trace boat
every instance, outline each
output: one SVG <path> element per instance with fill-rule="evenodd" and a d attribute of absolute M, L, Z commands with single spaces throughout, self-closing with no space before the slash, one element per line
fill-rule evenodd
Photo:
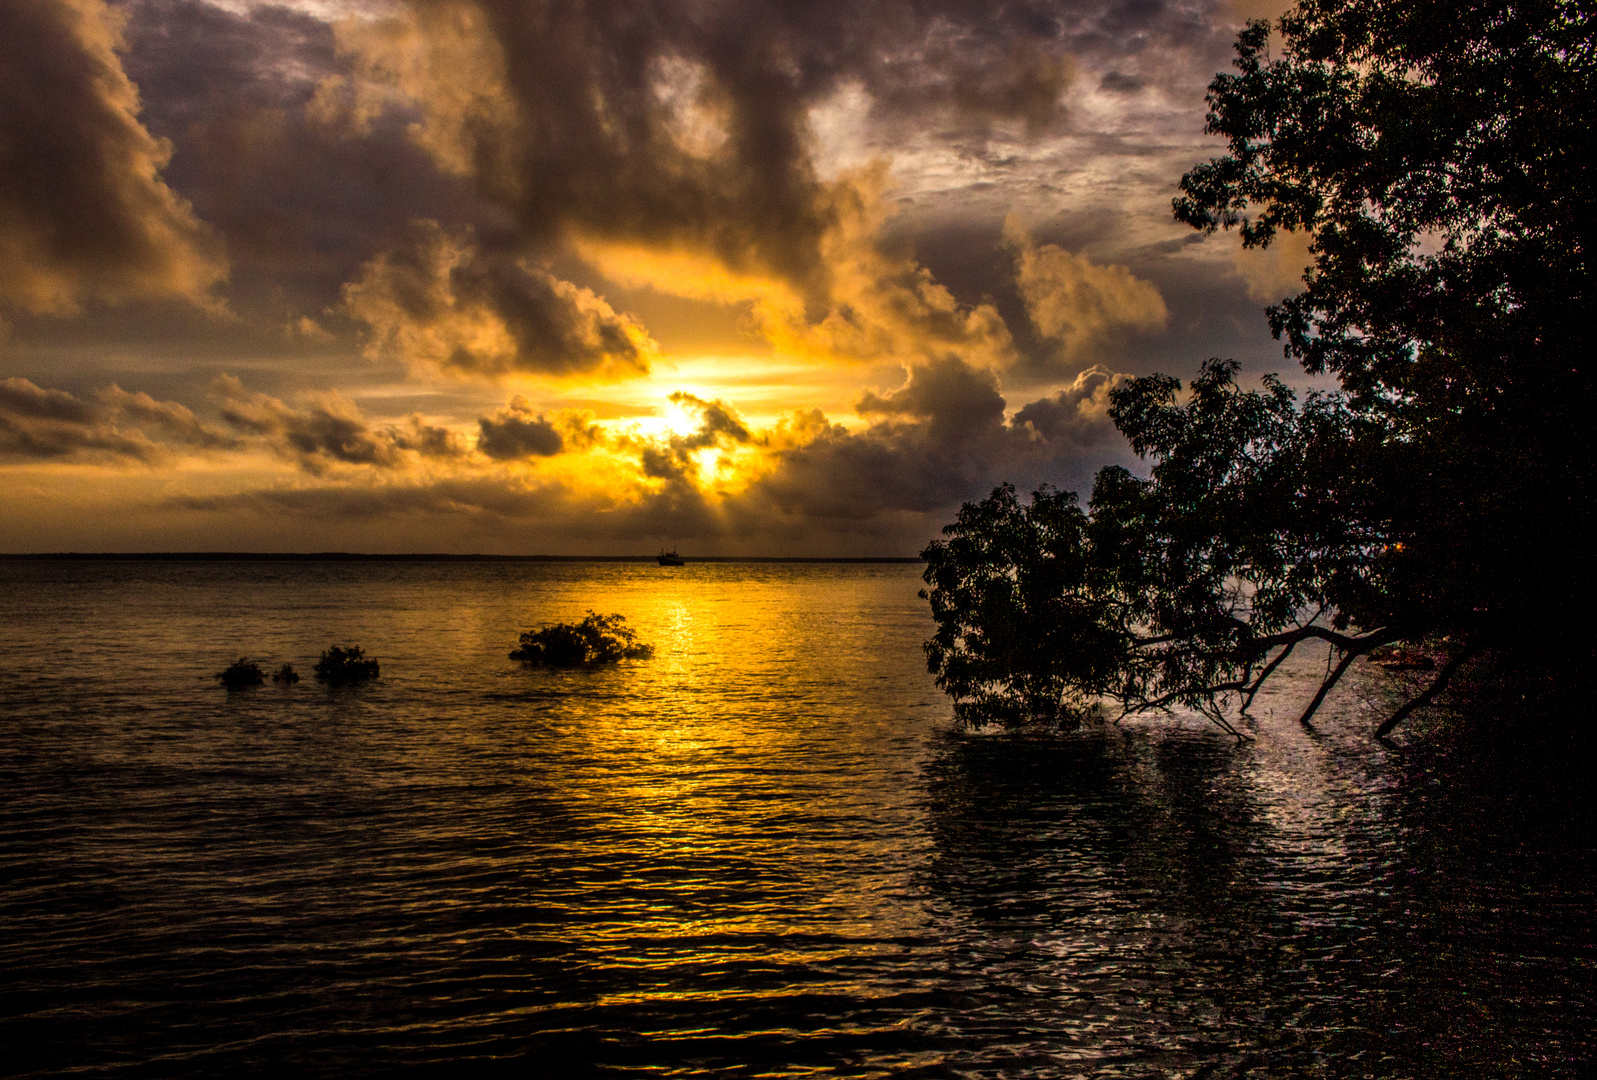
<path fill-rule="evenodd" d="M 678 554 L 674 546 L 672 550 L 668 552 L 662 549 L 658 557 L 659 566 L 686 566 L 686 560 Z"/>

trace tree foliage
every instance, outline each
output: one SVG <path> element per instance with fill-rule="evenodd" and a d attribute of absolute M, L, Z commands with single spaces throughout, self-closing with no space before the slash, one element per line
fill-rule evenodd
<path fill-rule="evenodd" d="M 653 655 L 654 647 L 637 642 L 635 631 L 625 625 L 625 618 L 619 614 L 599 615 L 590 610 L 580 623 L 545 624 L 540 630 L 522 632 L 518 649 L 509 654 L 510 659 L 553 667 L 574 667 L 616 662 L 622 659 L 645 659 Z"/>
<path fill-rule="evenodd" d="M 344 647 L 335 645 L 323 652 L 313 669 L 316 679 L 336 685 L 362 682 L 378 677 L 380 670 L 379 662 L 375 659 L 366 657 L 360 646 Z"/>
<path fill-rule="evenodd" d="M 1238 228 L 1245 246 L 1266 246 L 1284 229 L 1308 234 L 1312 259 L 1302 290 L 1267 311 L 1271 329 L 1309 374 L 1335 376 L 1341 389 L 1299 400 L 1274 377 L 1255 392 L 1237 387 L 1235 363 L 1210 360 L 1187 392 L 1168 375 L 1135 379 L 1113 392 L 1111 418 L 1152 466 L 1148 479 L 1105 468 L 1066 545 L 1015 552 L 995 539 L 1067 497 L 1041 492 L 1027 511 L 1004 489 L 966 511 L 926 553 L 938 637 L 927 645 L 930 664 L 949 693 L 981 703 L 968 717 L 1055 716 L 1038 696 L 1055 694 L 1061 716 L 1096 694 L 1114 697 L 1129 711 L 1180 703 L 1225 720 L 1219 704 L 1231 692 L 1247 701 L 1295 645 L 1314 638 L 1329 641 L 1341 654 L 1303 717 L 1306 721 L 1355 658 L 1398 639 L 1446 638 L 1452 646 L 1423 705 L 1471 653 L 1585 663 L 1592 638 L 1581 631 L 1593 596 L 1583 547 L 1590 529 L 1593 182 L 1593 17 L 1588 4 L 1553 0 L 1505 5 L 1433 0 L 1306 0 L 1275 24 L 1252 22 L 1238 39 L 1236 69 L 1211 83 L 1209 131 L 1227 137 L 1230 153 L 1191 170 L 1173 207 L 1177 218 L 1205 231 Z M 1054 581 L 1092 625 L 1072 642 L 1055 636 L 1039 653 L 989 648 L 990 625 L 1015 628 L 1045 621 L 1050 597 L 965 586 L 994 576 Z M 1038 559 L 1086 569 L 1038 573 Z"/>
<path fill-rule="evenodd" d="M 248 686 L 261 685 L 264 681 L 265 675 L 259 665 L 242 656 L 228 666 L 225 670 L 216 674 L 216 678 L 229 690 L 240 689 Z"/>
<path fill-rule="evenodd" d="M 1090 703 L 1091 696 L 1111 689 L 1124 644 L 1104 618 L 1103 603 L 1090 584 L 1094 569 L 1083 541 L 1089 523 L 1074 494 L 1045 489 L 1036 493 L 1029 508 L 1021 506 L 1012 486 L 1005 484 L 983 503 L 967 504 L 945 534 L 950 538 L 928 548 L 925 578 L 931 589 L 920 594 L 929 599 L 939 628 L 925 648 L 939 686 L 955 698 L 957 713 L 968 722 L 1016 724 L 1036 719 L 1068 724 Z"/>

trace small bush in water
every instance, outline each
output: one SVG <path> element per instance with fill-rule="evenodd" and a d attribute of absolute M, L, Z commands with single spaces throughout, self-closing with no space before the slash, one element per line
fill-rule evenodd
<path fill-rule="evenodd" d="M 313 669 L 317 679 L 335 684 L 359 682 L 378 677 L 379 672 L 378 660 L 364 657 L 363 650 L 358 646 L 346 648 L 334 645 L 323 653 Z"/>
<path fill-rule="evenodd" d="M 279 683 L 292 684 L 300 681 L 300 676 L 289 663 L 285 663 L 271 676 L 273 683 Z"/>
<path fill-rule="evenodd" d="M 520 647 L 508 655 L 514 660 L 556 667 L 570 667 L 599 664 L 626 659 L 643 659 L 653 655 L 653 646 L 636 642 L 636 632 L 625 626 L 625 618 L 618 614 L 602 616 L 590 611 L 580 623 L 547 624 L 540 630 L 520 634 Z"/>
<path fill-rule="evenodd" d="M 233 689 L 262 684 L 265 676 L 260 666 L 242 657 L 215 676 L 229 689 Z"/>

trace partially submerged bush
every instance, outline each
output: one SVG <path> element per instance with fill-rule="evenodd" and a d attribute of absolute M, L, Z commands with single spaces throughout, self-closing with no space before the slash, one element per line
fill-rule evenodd
<path fill-rule="evenodd" d="M 216 676 L 228 690 L 263 684 L 265 676 L 260 666 L 242 657 Z"/>
<path fill-rule="evenodd" d="M 580 623 L 546 624 L 541 630 L 523 632 L 520 636 L 520 647 L 509 654 L 510 659 L 556 667 L 571 667 L 600 664 L 627 659 L 644 659 L 653 655 L 653 646 L 636 642 L 636 632 L 624 625 L 625 618 L 618 614 L 601 616 L 590 610 Z"/>
<path fill-rule="evenodd" d="M 360 646 L 345 648 L 334 645 L 323 653 L 314 668 L 316 678 L 333 684 L 354 683 L 376 678 L 379 673 L 379 665 L 377 660 L 365 657 Z"/>
<path fill-rule="evenodd" d="M 271 677 L 274 683 L 294 684 L 300 681 L 300 676 L 289 663 L 284 663 Z"/>

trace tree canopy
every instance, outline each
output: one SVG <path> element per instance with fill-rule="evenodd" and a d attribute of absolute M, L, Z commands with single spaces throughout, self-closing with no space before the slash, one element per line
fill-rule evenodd
<path fill-rule="evenodd" d="M 525 631 L 520 636 L 518 648 L 509 654 L 509 658 L 530 664 L 557 667 L 591 666 L 616 662 L 622 659 L 647 659 L 654 654 L 653 646 L 638 642 L 635 630 L 625 625 L 625 617 L 619 614 L 600 615 L 590 610 L 580 623 L 546 624 L 538 631 Z"/>
<path fill-rule="evenodd" d="M 1226 723 L 1221 705 L 1229 693 L 1248 701 L 1296 644 L 1327 640 L 1342 656 L 1303 715 L 1306 722 L 1355 658 L 1397 639 L 1447 638 L 1449 651 L 1433 687 L 1382 725 L 1382 734 L 1436 694 L 1469 655 L 1582 665 L 1590 659 L 1591 574 L 1583 552 L 1591 521 L 1591 403 L 1594 54 L 1592 4 L 1552 0 L 1509 5 L 1436 0 L 1306 0 L 1275 24 L 1251 22 L 1237 40 L 1236 74 L 1220 74 L 1209 87 L 1209 132 L 1227 137 L 1229 153 L 1187 173 L 1174 215 L 1201 230 L 1237 229 L 1245 246 L 1267 246 L 1283 229 L 1308 234 L 1312 259 L 1301 291 L 1267 310 L 1270 328 L 1309 375 L 1334 375 L 1340 389 L 1301 399 L 1273 376 L 1258 391 L 1239 388 L 1234 362 L 1209 360 L 1187 390 L 1165 374 L 1132 380 L 1112 393 L 1111 418 L 1151 466 L 1146 480 L 1114 467 L 1099 473 L 1086 514 L 1070 496 L 1044 490 L 1025 508 L 1007 486 L 963 513 L 924 554 L 938 635 L 927 644 L 929 664 L 968 720 L 1071 719 L 1091 700 L 1115 698 L 1128 712 L 1181 703 Z"/>

